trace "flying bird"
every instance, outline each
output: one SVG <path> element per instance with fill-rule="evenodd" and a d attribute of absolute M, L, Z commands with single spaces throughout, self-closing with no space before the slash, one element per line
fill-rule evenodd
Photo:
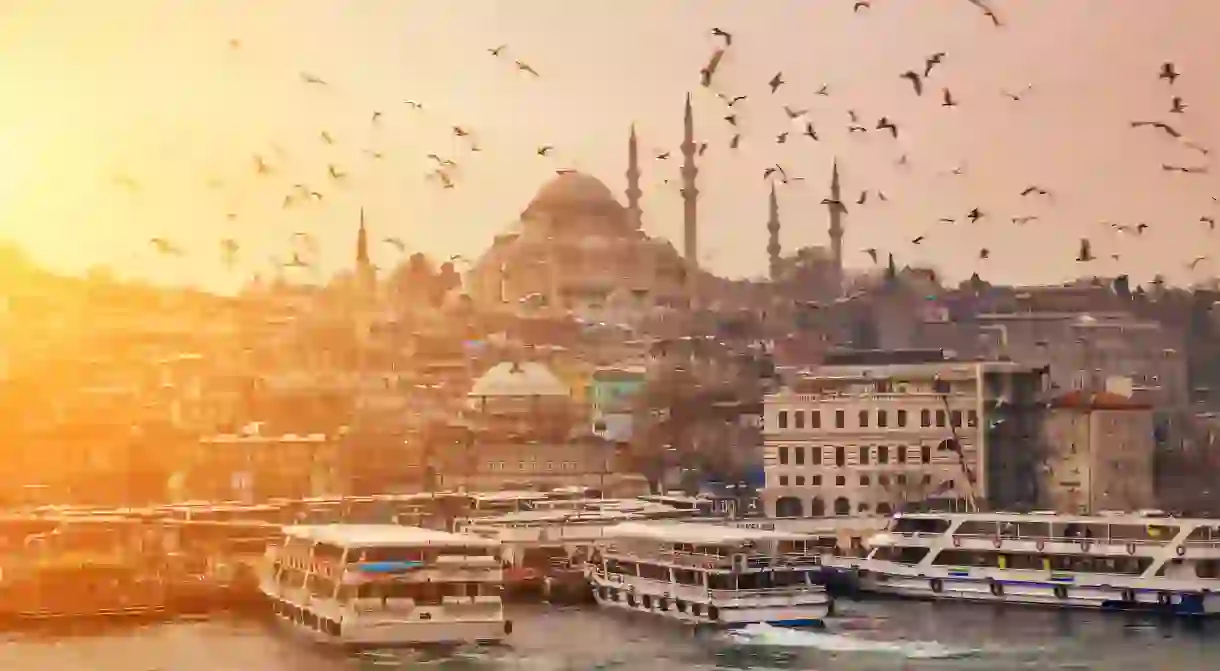
<path fill-rule="evenodd" d="M 957 221 L 953 218 L 943 217 L 938 219 L 938 223 L 953 224 Z"/>
<path fill-rule="evenodd" d="M 466 137 L 470 135 L 469 131 L 459 126 L 453 126 L 452 128 L 453 134 L 457 137 Z"/>
<path fill-rule="evenodd" d="M 848 126 L 848 131 L 851 133 L 864 133 L 868 131 L 868 129 L 862 126 L 853 124 Z"/>
<path fill-rule="evenodd" d="M 992 9 L 981 0 L 967 0 L 972 4 L 980 9 L 984 15 L 991 19 L 992 22 L 995 27 L 1001 27 L 1002 24 L 998 17 Z"/>
<path fill-rule="evenodd" d="M 255 155 L 253 158 L 256 173 L 261 174 L 266 174 L 271 171 L 269 166 L 261 156 Z"/>
<path fill-rule="evenodd" d="M 707 65 L 701 71 L 701 83 L 703 87 L 710 87 L 714 76 L 725 53 L 725 49 L 721 48 L 716 50 L 712 55 Z"/>
<path fill-rule="evenodd" d="M 1180 74 L 1176 71 L 1174 63 L 1170 62 L 1166 62 L 1162 64 L 1158 77 L 1158 78 L 1168 80 L 1169 84 L 1173 85 Z"/>
<path fill-rule="evenodd" d="M 820 204 L 829 206 L 839 210 L 840 211 L 845 214 L 847 213 L 847 209 L 844 204 L 840 201 L 835 199 L 824 198 Z"/>
<path fill-rule="evenodd" d="M 724 46 L 728 47 L 732 45 L 733 37 L 731 33 L 719 28 L 714 28 L 710 31 L 713 36 L 722 38 L 724 41 Z"/>
<path fill-rule="evenodd" d="M 815 141 L 818 141 L 819 139 L 812 122 L 806 122 L 805 127 L 803 134 L 804 135 L 809 137 Z"/>
<path fill-rule="evenodd" d="M 911 240 L 911 244 L 915 245 L 919 245 L 920 244 L 924 241 L 926 236 L 921 235 Z"/>
<path fill-rule="evenodd" d="M 1078 256 L 1076 257 L 1076 261 L 1081 262 L 1088 262 L 1095 259 L 1091 250 L 1091 244 L 1088 238 L 1080 238 Z"/>
<path fill-rule="evenodd" d="M 655 159 L 658 160 L 669 160 L 671 153 L 667 151 L 656 154 Z"/>
<path fill-rule="evenodd" d="M 1193 271 L 1198 265 L 1204 261 L 1208 260 L 1208 256 L 1199 256 L 1194 258 L 1191 262 L 1187 264 L 1188 269 Z"/>
<path fill-rule="evenodd" d="M 900 77 L 910 80 L 916 94 L 918 95 L 922 95 L 923 88 L 921 79 L 919 74 L 913 70 L 908 70 L 900 75 Z"/>
<path fill-rule="evenodd" d="M 383 239 L 383 242 L 396 248 L 400 253 L 405 252 L 406 247 L 404 242 L 400 238 L 394 237 L 388 237 Z"/>
<path fill-rule="evenodd" d="M 736 149 L 739 147 L 741 135 L 736 133 L 731 139 L 729 145 L 729 149 Z"/>
<path fill-rule="evenodd" d="M 1170 113 L 1183 114 L 1187 106 L 1183 102 L 1181 96 L 1174 96 L 1171 101 L 1171 106 Z"/>
<path fill-rule="evenodd" d="M 1132 128 L 1147 127 L 1151 127 L 1159 129 L 1163 131 L 1174 138 L 1181 138 L 1181 133 L 1167 123 L 1156 121 L 1133 121 L 1129 123 Z"/>
<path fill-rule="evenodd" d="M 981 248 L 977 257 L 981 260 L 985 260 L 989 259 L 990 255 L 990 250 L 987 248 Z"/>
<path fill-rule="evenodd" d="M 972 223 L 976 223 L 978 219 L 979 219 L 985 216 L 980 209 L 976 207 L 971 210 L 966 216 Z"/>
<path fill-rule="evenodd" d="M 788 118 L 792 120 L 802 117 L 807 114 L 809 110 L 795 110 L 790 107 L 786 105 L 783 108 Z"/>
<path fill-rule="evenodd" d="M 441 169 L 437 169 L 431 174 L 433 176 L 441 181 L 444 189 L 450 189 L 454 188 L 454 183 L 448 173 Z"/>
<path fill-rule="evenodd" d="M 404 100 L 403 103 L 416 110 L 423 110 L 423 104 L 419 102 L 412 100 Z"/>
<path fill-rule="evenodd" d="M 786 143 L 787 138 L 789 134 L 786 130 L 785 132 L 779 133 L 776 138 L 776 144 L 782 144 Z"/>
<path fill-rule="evenodd" d="M 348 174 L 340 171 L 334 164 L 328 164 L 328 173 L 331 178 L 335 180 L 340 180 L 344 179 Z"/>
<path fill-rule="evenodd" d="M 427 158 L 434 160 L 437 164 L 443 168 L 448 167 L 456 167 L 456 165 L 453 161 L 448 159 L 444 159 L 438 155 L 434 153 L 427 154 Z"/>
<path fill-rule="evenodd" d="M 724 121 L 728 122 L 730 125 L 735 126 L 737 125 L 737 116 L 734 114 L 730 114 L 724 117 Z"/>
<path fill-rule="evenodd" d="M 869 192 L 868 190 L 863 190 L 860 194 L 857 200 L 855 201 L 857 205 L 862 205 L 866 203 Z"/>
<path fill-rule="evenodd" d="M 166 238 L 158 237 L 152 237 L 149 241 L 157 253 L 165 255 L 177 256 L 182 255 L 183 251 Z"/>
<path fill-rule="evenodd" d="M 777 73 L 767 82 L 773 95 L 777 90 L 777 89 L 785 83 L 782 77 L 782 71 Z"/>
<path fill-rule="evenodd" d="M 231 238 L 225 238 L 220 241 L 220 247 L 223 264 L 230 268 L 234 265 L 239 248 L 237 241 Z"/>
<path fill-rule="evenodd" d="M 519 71 L 522 71 L 532 75 L 535 77 L 540 77 L 539 73 L 535 70 L 528 64 L 522 61 L 518 60 L 514 62 L 516 67 Z"/>
<path fill-rule="evenodd" d="M 829 92 L 828 85 L 823 84 L 815 93 L 815 95 L 825 96 L 829 96 Z"/>
<path fill-rule="evenodd" d="M 886 117 L 884 115 L 878 122 L 876 126 L 876 130 L 889 130 L 894 138 L 898 137 L 898 127 Z"/>
<path fill-rule="evenodd" d="M 305 268 L 309 267 L 309 264 L 301 258 L 298 252 L 293 252 L 291 259 L 283 264 L 284 267 L 294 267 Z"/>
<path fill-rule="evenodd" d="M 942 107 L 952 107 L 957 106 L 957 102 L 953 98 L 950 90 L 946 87 L 947 88 L 943 88 L 943 96 Z"/>
<path fill-rule="evenodd" d="M 334 141 L 333 137 L 327 131 L 322 130 L 319 135 L 324 142 L 329 145 L 333 145 Z"/>
<path fill-rule="evenodd" d="M 853 13 L 859 12 L 862 9 L 867 9 L 871 8 L 870 0 L 856 0 L 853 7 Z M 876 260 L 874 257 L 874 261 Z"/>
<path fill-rule="evenodd" d="M 1023 190 L 1020 194 L 1022 196 L 1028 196 L 1032 194 L 1043 195 L 1049 195 L 1048 191 L 1036 185 L 1030 185 Z"/>
<path fill-rule="evenodd" d="M 787 173 L 779 164 L 769 167 L 764 170 L 763 177 L 764 180 L 768 179 L 774 174 L 778 174 L 782 181 L 787 181 Z"/>
<path fill-rule="evenodd" d="M 1020 216 L 1011 218 L 1012 223 L 1018 225 L 1022 225 L 1039 219 L 1039 216 L 1028 215 L 1026 216 Z"/>
<path fill-rule="evenodd" d="M 328 86 L 327 82 L 317 76 L 307 72 L 301 72 L 300 77 L 304 83 L 313 85 Z"/>
<path fill-rule="evenodd" d="M 370 121 L 372 124 L 376 124 L 379 122 L 383 112 L 378 111 L 374 111 L 371 116 Z"/>
<path fill-rule="evenodd" d="M 1162 170 L 1169 172 L 1178 172 L 1188 174 L 1206 174 L 1208 170 L 1207 166 L 1185 167 L 1166 164 L 1162 164 Z"/>
<path fill-rule="evenodd" d="M 505 44 L 494 48 L 488 49 L 488 52 L 495 57 L 499 57 L 509 45 Z"/>
<path fill-rule="evenodd" d="M 878 250 L 875 248 L 870 248 L 863 250 L 867 254 L 868 254 L 874 263 L 878 263 Z"/>
<path fill-rule="evenodd" d="M 1200 222 L 1208 224 L 1208 229 L 1214 231 L 1216 227 L 1216 223 L 1214 218 L 1209 216 L 1200 216 Z"/>
<path fill-rule="evenodd" d="M 725 102 L 728 107 L 733 107 L 737 103 L 742 101 L 747 100 L 747 96 L 743 95 L 735 96 L 731 98 L 722 93 L 719 93 L 718 96 Z"/>
<path fill-rule="evenodd" d="M 1025 93 L 1032 89 L 1032 85 L 1028 85 L 1021 93 L 1014 93 L 1007 90 L 1003 90 L 1002 93 L 1004 96 L 1010 99 L 1015 102 L 1021 101 L 1024 97 L 1024 93 Z"/>
<path fill-rule="evenodd" d="M 548 156 L 553 149 L 553 146 L 549 145 L 545 145 L 537 148 L 535 153 L 539 156 Z"/>
<path fill-rule="evenodd" d="M 925 70 L 922 77 L 928 77 L 935 66 L 941 63 L 946 54 L 945 52 L 938 52 L 928 56 L 925 60 Z"/>

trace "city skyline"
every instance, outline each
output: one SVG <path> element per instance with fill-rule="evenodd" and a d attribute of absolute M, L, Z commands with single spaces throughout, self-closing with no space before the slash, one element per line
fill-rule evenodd
<path fill-rule="evenodd" d="M 1206 64 L 1220 56 L 1220 47 L 1190 32 L 1220 11 L 1183 2 L 994 2 L 1005 26 L 997 29 L 966 0 L 884 3 L 853 13 L 852 3 L 588 3 L 578 12 L 559 2 L 445 4 L 317 1 L 260 3 L 124 2 L 108 10 L 65 1 L 9 3 L 0 26 L 0 71 L 12 102 L 0 115 L 0 233 L 56 269 L 76 272 L 98 263 L 160 281 L 223 287 L 267 269 L 271 254 L 287 260 L 294 231 L 317 237 L 324 273 L 351 266 L 360 207 L 376 240 L 391 235 L 434 257 L 477 254 L 518 215 L 557 169 L 576 168 L 601 179 L 626 205 L 626 139 L 632 123 L 640 134 L 643 229 L 683 247 L 679 165 L 683 100 L 692 93 L 696 141 L 709 143 L 698 163 L 700 265 L 724 276 L 765 276 L 769 187 L 761 171 L 776 162 L 802 180 L 778 185 L 782 249 L 828 244 L 826 198 L 831 163 L 838 158 L 846 197 L 844 259 L 852 271 L 871 266 L 866 247 L 893 254 L 898 264 L 932 265 L 956 280 L 975 272 L 999 282 L 1054 282 L 1083 275 L 1128 272 L 1140 282 L 1160 273 L 1181 284 L 1216 274 L 1212 260 L 1185 267 L 1216 240 L 1199 218 L 1216 215 L 1210 175 L 1166 173 L 1159 164 L 1204 165 L 1206 158 L 1153 129 L 1131 129 L 1130 120 L 1169 120 L 1191 140 L 1210 147 L 1220 131 L 1207 115 L 1220 104 L 1220 93 L 1206 88 Z M 898 75 L 940 50 L 946 53 L 918 97 Z M 709 34 L 714 26 L 734 34 L 710 89 L 700 86 L 699 69 L 724 41 Z M 458 161 L 453 190 L 427 179 L 431 152 Z M 715 92 L 750 97 L 737 105 L 741 149 L 731 150 L 726 108 Z M 317 188 L 324 200 L 282 208 L 293 182 Z M 222 267 L 217 243 L 228 236 L 244 247 L 234 272 Z M 184 257 L 159 258 L 147 242 L 163 236 L 188 249 Z M 1073 260 L 1080 237 L 1089 237 L 1100 260 L 1084 265 Z M 1156 77 L 1162 61 L 1174 61 L 1182 77 L 1172 85 Z M 1143 236 L 1123 235 L 1103 223 L 1151 225 Z M 375 264 L 394 264 L 397 250 L 374 243 Z M 857 110 L 868 133 L 847 133 L 847 110 Z M 888 202 L 853 203 L 863 189 L 886 192 Z M 899 124 L 898 138 L 873 128 L 882 115 Z M 1037 199 L 1017 195 L 1031 183 L 1048 189 L 1052 197 Z M 788 82 L 772 95 L 766 83 L 778 70 Z M 960 221 L 976 206 L 989 215 L 974 225 Z M 960 104 L 941 107 L 940 88 L 948 86 Z M 801 136 L 805 118 L 816 124 L 819 142 Z M 1185 98 L 1186 114 L 1168 112 L 1173 95 Z M 256 175 L 253 156 L 264 157 L 273 174 Z M 517 58 L 537 69 L 539 78 L 517 70 Z M 341 183 L 325 173 L 332 164 L 348 176 Z M 1017 226 L 1010 218 L 1036 215 L 1041 219 Z M 319 76 L 327 86 L 306 84 L 302 74 Z M 470 130 L 470 138 L 453 137 L 452 126 Z M 784 105 L 808 115 L 789 120 Z M 508 44 L 499 58 L 487 51 Z"/>

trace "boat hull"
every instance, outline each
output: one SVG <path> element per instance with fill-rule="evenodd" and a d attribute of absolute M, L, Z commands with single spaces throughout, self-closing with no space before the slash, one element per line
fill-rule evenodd
<path fill-rule="evenodd" d="M 833 599 L 823 591 L 801 593 L 800 599 L 789 599 L 789 603 L 752 604 L 742 599 L 715 599 L 708 597 L 693 597 L 688 600 L 675 598 L 671 592 L 660 585 L 654 590 L 639 586 L 632 590 L 625 590 L 623 585 L 595 577 L 591 580 L 593 600 L 602 607 L 634 612 L 646 613 L 689 624 L 731 628 L 763 623 L 775 626 L 800 627 L 820 627 L 833 612 Z"/>

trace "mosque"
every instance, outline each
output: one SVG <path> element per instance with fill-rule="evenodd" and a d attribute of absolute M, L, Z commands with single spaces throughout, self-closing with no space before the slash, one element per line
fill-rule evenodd
<path fill-rule="evenodd" d="M 689 94 L 684 109 L 684 138 L 682 143 L 683 249 L 681 254 L 668 241 L 646 235 L 642 228 L 639 152 L 634 126 L 628 139 L 626 206 L 622 205 L 606 185 L 592 175 L 566 170 L 541 187 L 509 232 L 501 233 L 475 263 L 466 278 L 466 289 L 476 304 L 486 309 L 523 305 L 569 313 L 586 320 L 631 324 L 660 311 L 717 304 L 724 281 L 698 269 L 698 187 L 693 113 Z M 779 209 L 773 188 L 767 225 L 771 283 L 780 294 L 808 300 L 829 300 L 839 296 L 843 287 L 842 207 L 830 206 L 829 248 L 804 248 L 785 258 L 781 253 Z M 836 162 L 831 183 L 831 200 L 839 201 L 839 174 Z"/>

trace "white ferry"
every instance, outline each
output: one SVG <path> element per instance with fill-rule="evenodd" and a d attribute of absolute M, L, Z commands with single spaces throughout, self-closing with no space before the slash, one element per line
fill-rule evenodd
<path fill-rule="evenodd" d="M 1170 614 L 1198 616 L 1220 613 L 1220 520 L 1172 518 L 1156 511 L 1146 513 L 1104 514 L 1092 517 L 1047 513 L 928 513 L 896 515 L 887 530 L 869 539 L 870 551 L 865 559 L 825 558 L 826 565 L 854 569 L 862 590 L 901 596 L 1118 610 L 1151 610 Z"/>
<path fill-rule="evenodd" d="M 316 641 L 361 647 L 375 647 L 438 643 L 498 642 L 511 633 L 512 625 L 505 618 L 500 595 L 503 580 L 497 541 L 426 529 L 393 525 L 333 525 L 285 527 L 283 546 L 269 548 L 260 587 L 278 619 Z"/>
<path fill-rule="evenodd" d="M 641 523 L 628 522 L 604 529 L 604 542 L 589 562 L 588 573 L 596 602 L 602 606 L 653 613 L 685 622 L 731 627 L 760 623 L 785 626 L 819 626 L 832 610 L 832 599 L 816 581 L 820 558 L 803 535 L 756 529 L 742 529 L 688 522 Z"/>

